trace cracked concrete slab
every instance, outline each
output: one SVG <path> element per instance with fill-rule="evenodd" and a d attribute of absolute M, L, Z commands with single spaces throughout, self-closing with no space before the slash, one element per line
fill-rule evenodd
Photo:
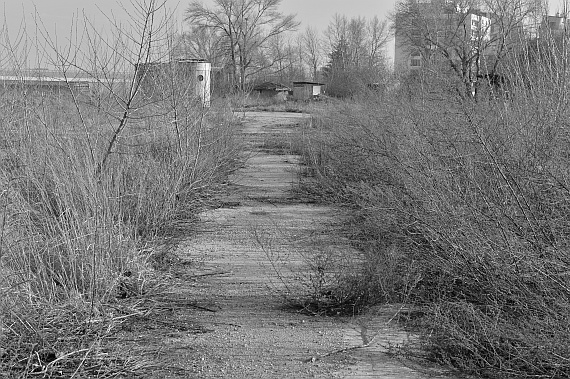
<path fill-rule="evenodd" d="M 206 211 L 200 215 L 201 223 L 194 236 L 181 244 L 177 253 L 185 260 L 200 258 L 203 262 L 199 269 L 189 268 L 188 278 L 179 282 L 178 294 L 210 310 L 188 309 L 186 316 L 209 332 L 198 334 L 176 333 L 163 337 L 161 353 L 172 368 L 171 372 L 152 373 L 151 377 L 232 378 L 383 378 L 415 379 L 433 377 L 443 372 L 419 370 L 408 362 L 393 358 L 388 350 L 412 337 L 398 328 L 392 317 L 398 311 L 392 306 L 376 307 L 366 315 L 350 318 L 334 318 L 307 315 L 284 307 L 283 296 L 295 296 L 295 291 L 306 291 L 308 266 L 307 257 L 311 256 L 315 241 L 343 254 L 349 247 L 327 227 L 338 221 L 338 210 L 323 205 L 307 204 L 295 199 L 291 193 L 292 186 L 298 182 L 298 156 L 279 155 L 260 148 L 260 144 L 267 136 L 298 132 L 300 123 L 307 121 L 308 114 L 247 112 L 243 121 L 243 132 L 249 142 L 249 157 L 244 167 L 231 177 L 235 191 L 220 203 L 226 207 Z"/>

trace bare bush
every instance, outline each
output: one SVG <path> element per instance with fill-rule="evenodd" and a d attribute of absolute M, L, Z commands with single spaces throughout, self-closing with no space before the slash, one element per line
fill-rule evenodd
<path fill-rule="evenodd" d="M 420 312 L 409 324 L 422 327 L 424 343 L 433 359 L 475 374 L 491 377 L 567 377 L 570 372 L 568 341 L 570 285 L 568 245 L 568 196 L 569 164 L 565 146 L 568 142 L 566 85 L 562 66 L 554 70 L 551 61 L 535 62 L 530 75 L 528 61 L 509 62 L 514 75 L 507 95 L 503 92 L 474 101 L 453 95 L 453 83 L 427 81 L 429 76 L 412 81 L 418 90 L 395 94 L 392 103 L 365 101 L 320 115 L 306 132 L 305 159 L 318 181 L 309 189 L 322 199 L 350 208 L 354 216 L 348 227 L 354 244 L 366 253 L 370 275 L 360 288 L 384 292 L 370 294 L 367 298 L 373 301 L 403 301 L 415 304 Z"/>
<path fill-rule="evenodd" d="M 159 89 L 161 96 L 154 97 L 143 94 L 137 70 L 139 64 L 161 59 L 171 37 L 168 14 L 161 3 L 146 1 L 135 5 L 131 15 L 134 29 L 129 33 L 125 28 L 112 28 L 111 39 L 106 39 L 85 21 L 86 44 L 62 49 L 47 38 L 42 48 L 63 80 L 60 86 L 36 86 L 26 83 L 30 71 L 15 67 L 10 68 L 21 80 L 1 88 L 0 105 L 3 128 L 0 137 L 0 182 L 2 186 L 0 220 L 0 365 L 2 371 L 51 375 L 56 372 L 91 375 L 102 366 L 109 366 L 111 371 L 123 369 L 101 354 L 95 342 L 115 327 L 114 317 L 119 299 L 143 295 L 156 279 L 149 264 L 152 252 L 149 246 L 157 235 L 167 233 L 177 222 L 192 219 L 235 166 L 238 148 L 231 125 L 233 119 L 229 109 L 204 109 L 191 92 L 180 90 L 180 84 L 166 81 Z M 74 76 L 90 79 L 89 92 L 74 87 Z M 89 364 L 102 358 L 106 363 Z M 8 48 L 8 55 L 18 56 Z"/>

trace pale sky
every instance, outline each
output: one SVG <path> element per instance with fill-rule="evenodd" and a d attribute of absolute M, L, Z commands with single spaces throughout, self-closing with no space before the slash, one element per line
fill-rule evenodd
<path fill-rule="evenodd" d="M 94 20 L 105 20 L 100 11 L 118 16 L 125 15 L 121 8 L 121 3 L 128 8 L 132 0 L 0 0 L 7 22 L 11 28 L 17 27 L 25 14 L 30 24 L 31 16 L 35 8 L 46 26 L 58 25 L 58 29 L 64 30 L 68 29 L 74 14 L 78 12 L 83 12 Z M 297 19 L 302 22 L 301 29 L 312 23 L 318 30 L 324 30 L 335 13 L 342 14 L 349 17 L 358 16 L 364 16 L 370 18 L 376 15 L 383 20 L 392 11 L 397 0 L 282 0 L 281 11 L 288 14 L 293 13 L 297 14 Z M 180 23 L 185 9 L 191 1 L 171 0 L 166 0 L 167 6 L 174 11 Z M 551 12 L 556 10 L 561 0 L 551 0 Z M 212 0 L 203 0 L 205 4 L 212 3 Z"/>
<path fill-rule="evenodd" d="M 60 41 L 69 38 L 71 25 L 78 15 L 85 14 L 91 22 L 97 25 L 106 25 L 106 19 L 102 12 L 119 20 L 126 20 L 127 17 L 123 8 L 131 8 L 131 1 L 136 3 L 136 0 L 0 0 L 3 8 L 0 12 L 4 13 L 4 24 L 9 29 L 12 40 L 24 20 L 29 34 L 34 34 L 34 13 L 38 14 L 46 30 Z M 371 18 L 376 15 L 382 20 L 392 11 L 397 0 L 282 0 L 280 10 L 286 14 L 297 14 L 297 20 L 301 22 L 300 31 L 310 25 L 323 32 L 335 13 L 352 17 L 360 16 Z M 167 7 L 172 10 L 176 20 L 178 29 L 184 29 L 183 14 L 190 1 L 166 0 Z M 206 4 L 211 4 L 213 0 L 201 0 Z M 392 55 L 393 47 L 388 47 L 388 54 Z"/>
<path fill-rule="evenodd" d="M 83 11 L 94 19 L 102 19 L 101 13 L 98 8 L 107 13 L 121 14 L 121 4 L 127 7 L 131 4 L 129 0 L 12 0 L 8 1 L 2 1 L 4 10 L 9 23 L 15 23 L 21 19 L 23 14 L 29 15 L 34 12 L 34 6 L 46 24 L 69 24 L 75 11 Z M 282 0 L 281 9 L 283 13 L 295 13 L 303 24 L 302 28 L 312 22 L 318 29 L 324 29 L 335 13 L 343 14 L 350 17 L 357 16 L 373 17 L 375 15 L 382 19 L 393 10 L 396 0 Z M 175 12 L 180 20 L 184 10 L 191 1 L 166 0 L 167 6 Z M 205 4 L 212 3 L 212 0 L 203 0 Z"/>

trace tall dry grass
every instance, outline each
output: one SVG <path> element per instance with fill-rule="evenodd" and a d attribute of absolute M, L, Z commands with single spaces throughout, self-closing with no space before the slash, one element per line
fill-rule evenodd
<path fill-rule="evenodd" d="M 34 322 L 42 324 L 42 316 L 29 310 L 71 303 L 82 308 L 82 322 L 89 324 L 89 319 L 102 317 L 104 304 L 117 298 L 142 294 L 152 277 L 149 264 L 150 251 L 142 248 L 157 235 L 166 233 L 178 222 L 191 220 L 236 164 L 238 143 L 233 134 L 230 110 L 206 110 L 196 106 L 187 110 L 184 120 L 175 127 L 169 114 L 160 115 L 155 107 L 138 109 L 137 116 L 119 137 L 104 169 L 100 170 L 101 157 L 106 153 L 107 144 L 114 131 L 108 109 L 100 113 L 85 106 L 82 125 L 67 94 L 51 94 L 43 95 L 26 93 L 21 104 L 15 105 L 5 114 L 0 171 L 2 185 L 1 274 L 0 286 L 5 303 L 2 309 L 4 326 L 3 340 L 14 339 L 24 329 L 31 334 Z M 4 93 L 2 105 L 20 95 L 16 89 L 11 88 Z M 88 129 L 88 138 L 83 130 L 83 126 Z"/>
<path fill-rule="evenodd" d="M 372 98 L 327 111 L 314 118 L 305 133 L 304 158 L 317 181 L 308 187 L 315 197 L 351 209 L 353 216 L 347 223 L 347 233 L 361 252 L 361 269 L 342 274 L 349 288 L 354 288 L 353 302 L 410 302 L 417 309 L 408 319 L 408 325 L 419 327 L 430 358 L 483 377 L 533 377 L 564 378 L 570 375 L 570 267 L 569 243 L 570 163 L 567 148 L 569 142 L 567 80 L 563 56 L 539 54 L 531 50 L 511 63 L 507 72 L 511 72 L 508 95 L 491 90 L 474 101 L 453 96 L 453 87 L 445 87 L 445 81 L 424 76 L 393 93 L 391 100 L 376 101 Z M 326 288 L 334 294 L 345 289 Z M 543 50 L 555 55 L 556 49 Z"/>

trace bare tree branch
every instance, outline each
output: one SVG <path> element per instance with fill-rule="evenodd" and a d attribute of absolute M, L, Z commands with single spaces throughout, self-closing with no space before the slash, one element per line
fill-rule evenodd
<path fill-rule="evenodd" d="M 501 62 L 511 50 L 523 46 L 525 21 L 535 10 L 537 1 L 527 0 L 466 0 L 419 2 L 415 0 L 405 0 L 397 4 L 394 22 L 396 37 L 400 42 L 407 44 L 409 50 L 420 54 L 425 62 L 436 62 L 447 65 L 461 81 L 465 87 L 465 96 L 471 96 L 472 92 L 471 88 L 474 83 L 476 92 L 479 77 L 496 75 Z"/>
<path fill-rule="evenodd" d="M 215 0 L 212 8 L 207 7 L 197 1 L 192 2 L 186 12 L 186 21 L 195 26 L 217 30 L 227 39 L 229 47 L 228 52 L 234 81 L 238 81 L 239 87 L 245 89 L 246 79 L 253 68 L 262 50 L 268 48 L 268 42 L 273 38 L 289 31 L 295 30 L 299 24 L 295 19 L 295 15 L 285 15 L 278 11 L 281 0 Z"/>

